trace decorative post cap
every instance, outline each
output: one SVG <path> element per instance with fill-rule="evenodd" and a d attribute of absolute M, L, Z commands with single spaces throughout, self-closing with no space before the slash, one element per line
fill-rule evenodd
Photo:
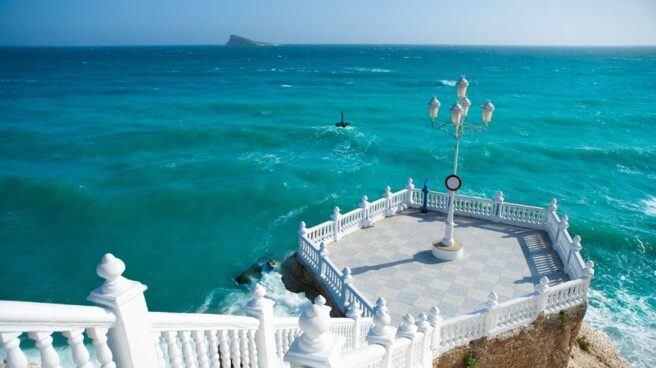
<path fill-rule="evenodd" d="M 571 250 L 574 252 L 579 252 L 582 248 L 581 242 L 581 238 L 579 235 L 575 235 L 572 240 Z"/>
<path fill-rule="evenodd" d="M 376 308 L 380 309 L 381 308 L 386 308 L 387 303 L 386 302 L 385 298 L 381 297 L 379 297 L 376 301 Z"/>
<path fill-rule="evenodd" d="M 326 257 L 330 254 L 327 248 L 325 243 L 322 241 L 320 244 L 320 255 L 324 257 Z"/>
<path fill-rule="evenodd" d="M 263 301 L 266 294 L 266 290 L 260 283 L 256 283 L 251 290 L 251 294 L 252 298 L 250 302 L 246 306 L 252 308 L 263 306 Z"/>
<path fill-rule="evenodd" d="M 416 326 L 416 322 L 414 318 L 413 318 L 411 314 L 407 314 L 402 318 L 402 322 L 397 331 L 397 336 L 401 337 L 405 337 L 410 339 L 414 339 L 416 335 L 418 327 Z"/>
<path fill-rule="evenodd" d="M 107 253 L 103 257 L 97 267 L 96 270 L 97 275 L 105 280 L 100 289 L 101 293 L 111 295 L 120 293 L 126 290 L 131 286 L 131 281 L 122 276 L 122 274 L 126 268 L 125 263 L 121 260 L 117 258 L 111 253 Z"/>
<path fill-rule="evenodd" d="M 550 201 L 549 206 L 549 211 L 554 212 L 556 211 L 558 206 L 558 202 L 556 198 L 554 198 Z"/>
<path fill-rule="evenodd" d="M 299 318 L 299 327 L 303 333 L 300 338 L 301 347 L 307 351 L 316 351 L 320 350 L 321 346 L 329 337 L 328 332 L 330 328 L 330 312 L 331 308 L 325 305 L 326 300 L 322 295 L 318 295 L 314 300 L 314 304 L 310 304 L 305 307 Z"/>
<path fill-rule="evenodd" d="M 429 310 L 428 318 L 428 322 L 434 327 L 440 322 L 442 321 L 442 317 L 440 315 L 440 309 L 436 306 L 432 306 Z"/>
<path fill-rule="evenodd" d="M 589 260 L 585 262 L 585 267 L 583 270 L 583 278 L 591 279 L 594 275 L 594 262 L 591 260 Z"/>
<path fill-rule="evenodd" d="M 504 202 L 505 199 L 504 194 L 502 191 L 497 191 L 495 196 L 495 200 L 498 202 Z"/>
<path fill-rule="evenodd" d="M 486 304 L 488 310 L 491 310 L 497 307 L 499 303 L 498 302 L 498 295 L 496 294 L 497 293 L 493 291 L 489 294 L 488 299 L 488 300 Z"/>
<path fill-rule="evenodd" d="M 407 181 L 406 189 L 410 190 L 414 189 L 415 185 L 414 187 L 413 179 L 411 178 L 410 177 Z"/>
<path fill-rule="evenodd" d="M 427 331 L 431 326 L 431 325 L 428 321 L 428 317 L 425 312 L 424 314 L 423 312 L 418 315 L 417 322 L 418 331 L 423 332 Z"/>
<path fill-rule="evenodd" d="M 547 276 L 542 276 L 539 281 L 539 283 L 535 285 L 535 289 L 538 294 L 541 294 L 545 292 L 549 289 L 549 280 Z"/>
<path fill-rule="evenodd" d="M 563 215 L 561 219 L 561 227 L 564 229 L 568 229 L 569 227 L 569 219 L 568 215 Z"/>
<path fill-rule="evenodd" d="M 299 227 L 299 235 L 305 235 L 307 231 L 306 224 L 304 221 L 301 221 Z"/>
<path fill-rule="evenodd" d="M 390 186 L 386 186 L 385 189 L 384 197 L 386 198 L 390 198 L 392 194 L 391 192 L 391 188 Z"/>
<path fill-rule="evenodd" d="M 331 216 L 331 219 L 335 221 L 338 220 L 341 214 L 340 212 L 340 208 L 337 206 L 335 206 L 333 210 L 333 212 Z"/>
<path fill-rule="evenodd" d="M 353 282 L 353 278 L 351 274 L 351 269 L 348 267 L 344 267 L 342 271 L 343 275 L 343 282 L 346 284 L 350 284 Z"/>
<path fill-rule="evenodd" d="M 346 317 L 353 319 L 357 319 L 361 317 L 362 315 L 362 310 L 359 305 L 358 303 L 352 302 L 348 305 L 348 307 Z"/>
<path fill-rule="evenodd" d="M 361 198 L 360 207 L 362 208 L 366 207 L 369 203 L 368 201 L 368 197 L 367 195 L 363 195 Z"/>
<path fill-rule="evenodd" d="M 376 305 L 373 316 L 374 327 L 370 330 L 369 335 L 370 336 L 382 337 L 389 336 L 394 334 L 393 330 L 390 326 L 391 322 L 391 318 L 388 312 L 385 299 L 381 297 L 377 300 Z"/>

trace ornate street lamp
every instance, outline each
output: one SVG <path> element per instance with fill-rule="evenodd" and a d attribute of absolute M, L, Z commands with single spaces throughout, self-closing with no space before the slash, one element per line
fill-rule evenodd
<path fill-rule="evenodd" d="M 458 244 L 454 239 L 454 217 L 456 193 L 462 183 L 457 174 L 458 163 L 459 143 L 463 135 L 482 131 L 486 130 L 492 119 L 492 115 L 495 108 L 493 104 L 489 100 L 481 106 L 482 112 L 482 125 L 477 125 L 471 124 L 465 121 L 472 103 L 467 97 L 466 94 L 469 83 L 463 74 L 456 84 L 456 92 L 458 100 L 450 108 L 451 117 L 450 122 L 441 123 L 437 127 L 455 138 L 455 148 L 452 174 L 445 179 L 445 185 L 450 192 L 450 196 L 448 204 L 448 212 L 445 229 L 445 233 L 441 241 L 436 241 L 433 245 L 433 255 L 442 259 L 455 259 L 460 257 L 462 253 L 462 244 Z M 429 117 L 434 128 L 440 104 L 435 96 L 428 102 Z M 442 252 L 439 248 L 450 248 L 455 252 Z"/>

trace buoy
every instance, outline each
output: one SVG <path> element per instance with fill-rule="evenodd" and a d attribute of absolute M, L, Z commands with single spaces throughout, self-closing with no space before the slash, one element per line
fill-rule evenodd
<path fill-rule="evenodd" d="M 346 128 L 346 127 L 350 126 L 350 123 L 344 121 L 344 114 L 342 110 L 341 115 L 341 121 L 334 124 L 338 127 Z"/>

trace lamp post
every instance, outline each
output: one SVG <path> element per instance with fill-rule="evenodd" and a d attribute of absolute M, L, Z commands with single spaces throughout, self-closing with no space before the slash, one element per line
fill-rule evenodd
<path fill-rule="evenodd" d="M 489 100 L 481 106 L 482 112 L 482 125 L 474 125 L 466 122 L 471 103 L 466 94 L 469 83 L 463 74 L 456 84 L 457 102 L 450 107 L 451 118 L 449 122 L 440 123 L 437 127 L 455 138 L 455 149 L 452 174 L 446 177 L 445 184 L 450 192 L 450 196 L 448 204 L 448 212 L 446 223 L 444 236 L 442 240 L 434 243 L 434 246 L 449 247 L 454 247 L 456 243 L 454 239 L 454 217 L 456 193 L 461 184 L 461 180 L 457 175 L 459 146 L 460 140 L 463 135 L 483 131 L 487 129 L 488 125 L 491 121 L 493 112 L 495 108 L 493 104 Z M 438 114 L 439 108 L 441 104 L 437 98 L 433 97 L 428 103 L 428 113 L 434 128 Z"/>

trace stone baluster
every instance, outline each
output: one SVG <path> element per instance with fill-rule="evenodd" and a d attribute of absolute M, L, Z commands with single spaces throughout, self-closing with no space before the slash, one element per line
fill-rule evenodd
<path fill-rule="evenodd" d="M 31 339 L 35 341 L 35 344 L 38 349 L 40 353 L 41 361 L 41 366 L 45 368 L 61 368 L 60 362 L 60 358 L 55 350 L 52 345 L 53 339 L 51 335 L 52 332 L 29 332 L 28 335 Z"/>
<path fill-rule="evenodd" d="M 428 321 L 428 316 L 424 313 L 420 313 L 418 317 L 417 322 L 418 331 L 422 333 L 424 337 L 422 343 L 423 343 L 421 357 L 422 367 L 432 367 L 432 357 L 431 348 L 433 332 L 433 328 Z"/>
<path fill-rule="evenodd" d="M 369 211 L 370 203 L 367 196 L 363 195 L 360 202 L 359 206 L 362 210 L 362 228 L 366 228 L 371 226 L 372 225 L 370 220 Z"/>
<path fill-rule="evenodd" d="M 549 284 L 549 280 L 547 276 L 542 276 L 539 281 L 539 283 L 535 285 L 535 292 L 537 296 L 537 313 L 538 315 L 544 311 L 546 307 L 547 301 L 547 292 L 550 288 Z"/>
<path fill-rule="evenodd" d="M 27 368 L 28 366 L 28 361 L 24 353 L 20 347 L 20 340 L 19 338 L 22 332 L 0 332 L 0 345 L 4 351 L 6 355 L 6 362 L 8 365 L 8 367 Z"/>
<path fill-rule="evenodd" d="M 334 237 L 334 241 L 336 241 L 340 240 L 342 231 L 341 226 L 341 219 L 342 215 L 340 212 L 340 208 L 337 206 L 335 206 L 332 213 L 331 218 L 333 222 Z"/>
<path fill-rule="evenodd" d="M 84 329 L 73 329 L 75 330 L 64 331 L 63 334 L 67 339 L 68 344 L 71 348 L 73 359 L 77 367 L 82 368 L 92 368 L 93 366 L 89 361 L 90 357 L 89 353 L 84 344 L 84 337 L 83 335 Z"/>
<path fill-rule="evenodd" d="M 221 365 L 223 367 L 231 367 L 231 356 L 230 343 L 229 336 L 227 330 L 220 330 L 219 334 Z"/>
<path fill-rule="evenodd" d="M 366 341 L 370 344 L 377 344 L 382 346 L 386 349 L 386 353 L 381 364 L 380 368 L 392 368 L 392 352 L 391 348 L 394 342 L 396 333 L 396 329 L 390 326 L 391 322 L 391 318 L 388 312 L 386 300 L 381 297 L 376 302 L 376 306 L 374 307 L 373 320 L 374 325 L 370 330 L 367 336 Z"/>
<path fill-rule="evenodd" d="M 441 339 L 440 341 L 441 333 L 441 327 L 442 319 L 439 308 L 436 305 L 430 308 L 428 316 L 428 321 L 433 328 L 431 343 L 431 349 L 437 351 L 440 349 L 441 345 Z"/>
<path fill-rule="evenodd" d="M 199 330 L 191 331 L 191 335 L 193 340 L 197 358 L 198 358 L 198 364 L 200 368 L 210 368 L 209 352 L 205 344 L 205 335 L 204 331 Z"/>
<path fill-rule="evenodd" d="M 93 344 L 96 349 L 96 355 L 97 359 L 101 365 L 101 368 L 116 368 L 116 365 L 113 360 L 113 354 L 111 350 L 108 345 L 108 329 L 106 328 L 91 327 L 86 330 L 87 334 L 92 340 Z"/>
<path fill-rule="evenodd" d="M 416 343 L 416 339 L 418 327 L 417 326 L 414 318 L 410 314 L 406 314 L 402 319 L 402 322 L 397 331 L 397 337 L 406 338 L 410 340 L 406 354 L 406 362 L 405 367 L 412 367 L 414 351 L 414 346 Z"/>
<path fill-rule="evenodd" d="M 502 207 L 505 200 L 505 197 L 503 192 L 501 191 L 497 191 L 495 195 L 494 204 L 494 217 L 497 222 L 501 220 L 502 211 Z"/>
<path fill-rule="evenodd" d="M 406 203 L 407 207 L 411 207 L 414 203 L 413 196 L 413 192 L 415 187 L 412 178 L 409 178 L 406 185 L 407 195 L 407 199 Z"/>
<path fill-rule="evenodd" d="M 260 367 L 263 365 L 259 364 L 258 352 L 255 337 L 256 331 L 252 330 L 248 330 L 246 333 L 247 335 L 249 355 L 249 359 L 251 363 L 251 367 Z"/>
<path fill-rule="evenodd" d="M 220 343 L 217 335 L 217 331 L 213 330 L 209 330 L 211 331 L 206 331 L 206 336 L 208 340 L 209 349 L 211 366 L 213 368 L 220 368 L 221 364 L 220 360 L 219 347 Z"/>
<path fill-rule="evenodd" d="M 162 368 L 166 367 L 166 363 L 161 345 L 161 333 L 159 332 L 154 332 L 153 335 L 153 341 L 156 350 L 158 363 L 158 367 Z"/>
<path fill-rule="evenodd" d="M 285 355 L 284 360 L 290 363 L 292 368 L 298 368 L 302 367 L 311 368 L 326 368 L 341 367 L 342 365 L 340 360 L 341 352 L 345 339 L 342 335 L 333 334 L 329 332 L 331 323 L 330 314 L 331 308 L 325 305 L 326 299 L 320 295 L 314 299 L 314 303 L 305 307 L 299 318 L 299 326 L 301 330 L 301 334 L 296 338 Z"/>
<path fill-rule="evenodd" d="M 589 260 L 585 262 L 585 267 L 583 270 L 582 275 L 583 281 L 584 279 L 582 292 L 583 294 L 584 302 L 588 301 L 587 300 L 589 287 L 591 280 L 594 276 L 594 262 L 591 260 Z"/>
<path fill-rule="evenodd" d="M 230 336 L 231 355 L 233 367 L 241 367 L 242 363 L 240 345 L 239 332 L 236 330 L 230 330 L 229 336 Z"/>
<path fill-rule="evenodd" d="M 354 320 L 353 326 L 352 339 L 352 344 L 351 348 L 356 349 L 360 347 L 362 338 L 361 333 L 361 322 L 362 311 L 357 302 L 353 301 L 349 305 L 347 309 L 346 317 Z"/>
<path fill-rule="evenodd" d="M 394 215 L 394 210 L 392 204 L 392 197 L 393 193 L 391 192 L 391 188 L 390 186 L 386 186 L 384 194 L 384 198 L 386 199 L 385 208 L 385 217 L 389 217 Z"/>
<path fill-rule="evenodd" d="M 239 336 L 240 346 L 239 346 L 241 353 L 242 366 L 245 367 L 250 367 L 251 363 L 250 362 L 250 354 L 249 350 L 248 337 L 246 331 L 247 330 L 241 329 L 239 331 Z"/>
<path fill-rule="evenodd" d="M 489 295 L 486 304 L 487 313 L 486 314 L 486 328 L 488 337 L 497 327 L 497 314 L 496 309 L 498 306 L 498 295 L 493 290 Z"/>
<path fill-rule="evenodd" d="M 125 263 L 111 254 L 106 254 L 96 269 L 98 275 L 106 281 L 89 295 L 88 300 L 100 306 L 107 308 L 113 312 L 117 319 L 116 324 L 111 329 L 109 335 L 109 345 L 114 354 L 117 365 L 123 368 L 130 368 L 153 367 L 157 365 L 157 354 L 152 343 L 152 329 L 149 318 L 144 292 L 148 288 L 139 282 L 130 280 L 122 276 L 125 269 Z"/>
<path fill-rule="evenodd" d="M 172 368 L 184 368 L 183 358 L 181 353 L 178 347 L 177 340 L 177 333 L 174 331 L 164 331 L 164 337 L 167 344 L 169 360 Z"/>
<path fill-rule="evenodd" d="M 258 366 L 262 368 L 278 367 L 279 360 L 276 359 L 276 344 L 275 329 L 273 325 L 273 321 L 274 317 L 273 312 L 274 301 L 265 297 L 266 293 L 266 289 L 261 284 L 256 283 L 251 292 L 252 299 L 247 305 L 245 309 L 246 315 L 258 319 L 260 323 L 257 331 L 255 337 L 257 348 L 257 358 Z"/>
<path fill-rule="evenodd" d="M 196 367 L 196 357 L 193 350 L 191 342 L 191 331 L 179 331 L 178 334 L 182 347 L 183 358 L 184 356 L 185 367 Z"/>

